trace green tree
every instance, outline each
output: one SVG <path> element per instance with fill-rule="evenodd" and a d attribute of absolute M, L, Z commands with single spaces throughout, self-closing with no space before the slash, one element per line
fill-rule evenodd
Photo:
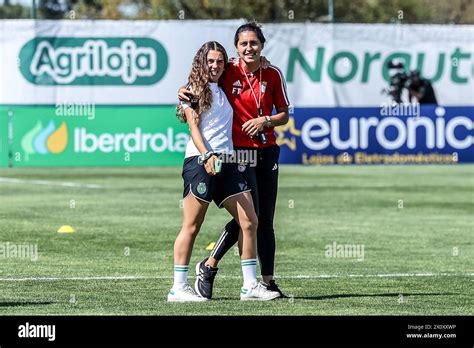
<path fill-rule="evenodd" d="M 13 5 L 7 1 L 5 1 L 4 5 L 0 7 L 0 19 L 16 18 L 20 19 L 21 18 L 31 18 L 30 8 L 29 10 L 28 8 L 17 4 Z"/>
<path fill-rule="evenodd" d="M 326 22 L 330 20 L 328 16 L 328 5 L 330 0 L 171 0 L 40 0 L 40 18 L 66 19 L 71 17 L 85 19 L 141 19 L 145 20 L 154 19 L 236 19 L 241 18 L 263 22 Z M 474 24 L 474 0 L 333 0 L 334 6 L 334 21 L 341 23 L 437 23 Z M 30 16 L 30 9 L 4 1 L 4 5 L 0 7 L 0 18 L 24 18 Z M 58 4 L 66 4 L 66 8 L 62 5 L 57 12 Z"/>

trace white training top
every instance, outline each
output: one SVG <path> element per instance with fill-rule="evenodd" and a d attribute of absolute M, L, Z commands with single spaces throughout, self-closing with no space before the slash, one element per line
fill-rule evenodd
<path fill-rule="evenodd" d="M 206 147 L 211 152 L 231 154 L 233 151 L 232 132 L 233 110 L 222 89 L 216 83 L 212 82 L 209 85 L 212 95 L 212 103 L 210 109 L 201 114 L 199 127 Z M 196 147 L 191 137 L 186 147 L 185 158 L 202 155 Z M 187 102 L 183 104 L 183 108 L 185 109 L 191 105 Z"/>

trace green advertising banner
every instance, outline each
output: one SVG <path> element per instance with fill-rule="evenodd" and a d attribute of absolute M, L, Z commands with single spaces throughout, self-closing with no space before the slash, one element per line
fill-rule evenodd
<path fill-rule="evenodd" d="M 8 128 L 8 124 L 9 124 L 8 120 L 9 108 L 4 106 L 0 106 L 0 167 L 8 167 L 9 157 L 9 147 Z"/>
<path fill-rule="evenodd" d="M 177 121 L 174 106 L 102 106 L 73 104 L 75 105 L 37 106 L 17 106 L 8 108 L 13 112 L 11 119 L 13 139 L 11 146 L 11 162 L 13 167 L 42 166 L 133 166 L 176 165 L 182 164 L 184 153 L 189 137 L 188 126 Z M 2 133 L 4 128 L 2 115 Z M 4 133 L 1 134 L 3 143 Z"/>

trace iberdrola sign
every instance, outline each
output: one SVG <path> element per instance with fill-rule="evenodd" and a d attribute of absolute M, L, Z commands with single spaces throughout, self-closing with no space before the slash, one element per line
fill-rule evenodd
<path fill-rule="evenodd" d="M 27 42 L 21 49 L 19 54 L 21 74 L 30 82 L 37 85 L 151 85 L 157 83 L 165 75 L 168 65 L 168 58 L 165 48 L 157 41 L 150 38 L 137 38 L 113 37 L 95 38 L 57 37 L 37 37 Z"/>

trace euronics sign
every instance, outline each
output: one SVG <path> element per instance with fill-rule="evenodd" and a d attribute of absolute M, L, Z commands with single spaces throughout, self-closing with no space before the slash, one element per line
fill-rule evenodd
<path fill-rule="evenodd" d="M 431 106 L 421 107 L 419 114 L 390 116 L 384 115 L 381 108 L 296 108 L 288 124 L 277 129 L 277 140 L 282 148 L 280 158 L 283 163 L 299 163 L 311 165 L 326 164 L 362 164 L 443 163 L 474 162 L 474 107 L 456 107 L 450 108 Z"/>

